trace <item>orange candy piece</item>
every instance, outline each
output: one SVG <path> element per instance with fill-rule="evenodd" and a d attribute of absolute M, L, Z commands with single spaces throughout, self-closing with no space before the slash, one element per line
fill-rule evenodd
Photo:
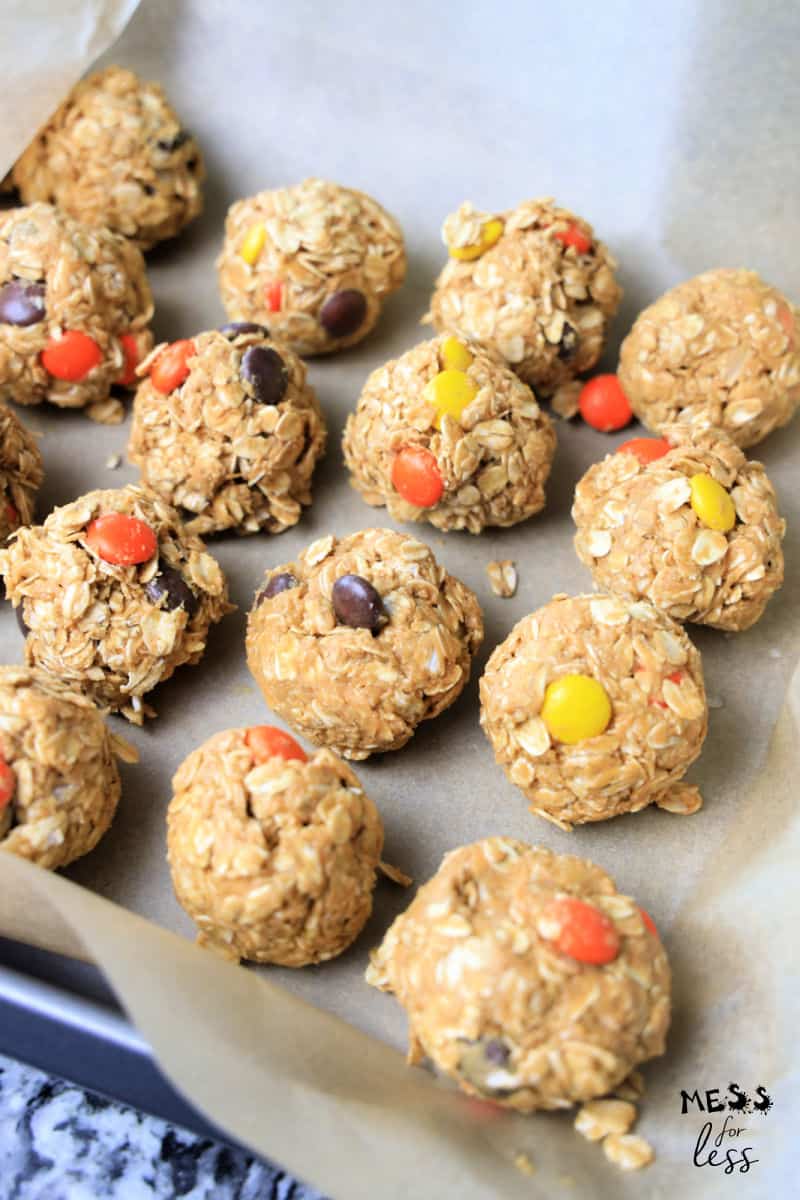
<path fill-rule="evenodd" d="M 545 907 L 542 918 L 547 925 L 553 927 L 553 933 L 545 935 L 548 941 L 552 941 L 559 952 L 580 962 L 595 965 L 602 965 L 612 962 L 620 951 L 620 938 L 611 919 L 593 906 L 572 896 L 563 896 L 550 901 Z"/>
<path fill-rule="evenodd" d="M 658 930 L 651 916 L 644 908 L 640 906 L 639 911 L 645 925 L 650 933 L 657 938 L 659 938 Z"/>
<path fill-rule="evenodd" d="M 268 310 L 274 313 L 280 311 L 282 306 L 282 283 L 279 281 L 273 281 L 266 284 L 264 288 L 264 295 Z"/>
<path fill-rule="evenodd" d="M 391 476 L 392 484 L 401 497 L 409 503 L 420 508 L 429 508 L 437 505 L 444 492 L 444 483 L 434 455 L 424 447 L 409 445 L 400 449 L 394 459 Z"/>
<path fill-rule="evenodd" d="M 661 458 L 673 448 L 665 438 L 655 438 L 637 437 L 622 443 L 617 449 L 617 453 L 625 452 L 634 454 L 642 464 L 646 465 Z"/>
<path fill-rule="evenodd" d="M 592 244 L 591 239 L 581 230 L 577 224 L 573 222 L 569 225 L 567 229 L 555 232 L 554 236 L 567 247 L 573 246 L 579 254 L 583 254 L 587 253 L 591 250 Z"/>
<path fill-rule="evenodd" d="M 124 364 L 121 372 L 116 382 L 123 386 L 129 386 L 134 383 L 136 376 L 136 370 L 139 360 L 137 339 L 135 335 L 128 333 L 120 336 L 119 340 L 123 350 L 124 358 Z"/>
<path fill-rule="evenodd" d="M 291 760 L 307 761 L 307 756 L 303 749 L 292 736 L 277 727 L 264 725 L 251 727 L 246 731 L 245 740 L 252 753 L 255 763 L 263 763 L 275 757 Z"/>
<path fill-rule="evenodd" d="M 77 382 L 85 378 L 102 360 L 102 351 L 96 342 L 87 334 L 77 330 L 67 330 L 58 338 L 51 338 L 41 353 L 41 362 L 47 372 L 56 379 L 73 382 Z"/>
<path fill-rule="evenodd" d="M 629 423 L 633 416 L 632 409 L 616 375 L 612 374 L 603 374 L 596 376 L 584 385 L 579 396 L 579 407 L 581 415 L 586 423 L 599 431 L 608 432 L 619 430 Z"/>
<path fill-rule="evenodd" d="M 123 513 L 111 512 L 100 516 L 89 523 L 86 533 L 87 544 L 104 560 L 115 565 L 136 565 L 147 561 L 156 554 L 158 547 L 157 536 L 150 526 L 141 520 Z"/>
<path fill-rule="evenodd" d="M 4 759 L 0 755 L 0 812 L 9 803 L 13 797 L 16 787 L 16 778 L 13 771 Z"/>
<path fill-rule="evenodd" d="M 155 388 L 164 394 L 169 394 L 183 383 L 189 374 L 188 359 L 195 354 L 195 347 L 193 341 L 189 339 L 181 339 L 167 346 L 157 357 L 150 369 L 150 378 Z"/>

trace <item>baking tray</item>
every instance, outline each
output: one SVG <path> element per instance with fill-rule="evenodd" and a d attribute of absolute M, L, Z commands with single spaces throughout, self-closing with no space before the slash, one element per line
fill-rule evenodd
<path fill-rule="evenodd" d="M 93 965 L 0 937 L 0 1053 L 206 1137 L 236 1145 L 229 1135 L 217 1128 L 173 1088 L 155 1063 L 149 1046 L 124 1015 L 103 976 Z"/>

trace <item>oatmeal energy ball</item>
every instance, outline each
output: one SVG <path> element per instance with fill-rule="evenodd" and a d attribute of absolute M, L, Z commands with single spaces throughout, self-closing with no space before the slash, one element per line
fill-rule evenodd
<path fill-rule="evenodd" d="M 445 220 L 441 234 L 451 257 L 437 280 L 428 317 L 438 331 L 451 331 L 463 337 L 473 338 L 495 349 L 526 383 L 548 396 L 596 363 L 602 351 L 608 325 L 620 303 L 622 293 L 613 273 L 617 265 L 588 223 L 547 199 L 536 199 L 499 214 L 481 212 L 466 202 Z"/>
<path fill-rule="evenodd" d="M 201 184 L 205 173 L 197 143 L 181 125 L 159 84 L 142 82 L 132 71 L 113 65 L 79 82 L 13 168 L 12 179 L 25 203 L 48 200 L 64 212 L 90 224 L 105 226 L 135 241 L 143 250 L 175 235 L 202 210 Z"/>
<path fill-rule="evenodd" d="M 345 458 L 354 486 L 369 504 L 384 505 L 396 520 L 426 520 L 440 529 L 465 529 L 477 534 L 486 526 L 509 526 L 541 510 L 545 501 L 544 489 L 555 450 L 555 433 L 548 417 L 540 410 L 529 388 L 491 351 L 475 343 L 468 344 L 450 335 L 427 341 L 370 374 L 355 411 L 348 419 L 344 437 Z"/>
<path fill-rule="evenodd" d="M 660 433 L 675 421 L 700 429 L 720 428 L 742 447 L 754 445 L 775 429 L 789 423 L 800 402 L 800 310 L 752 271 L 720 269 L 706 272 L 671 289 L 641 313 L 621 347 L 618 375 L 635 414 L 650 428 Z"/>
<path fill-rule="evenodd" d="M 366 759 L 371 753 L 399 749 L 409 740 L 420 722 L 437 716 L 457 698 L 468 680 L 472 659 L 483 639 L 482 613 L 474 593 L 440 566 L 427 546 L 413 538 L 387 530 L 371 528 L 338 540 L 331 535 L 315 541 L 295 562 L 268 569 L 248 618 L 247 662 L 270 707 L 312 742 L 333 748 L 349 759 Z"/>
<path fill-rule="evenodd" d="M 482 726 L 506 775 L 529 799 L 532 812 L 568 831 L 575 824 L 602 820 L 655 803 L 671 812 L 696 812 L 702 802 L 696 789 L 677 783 L 700 752 L 707 730 L 707 709 L 700 656 L 680 626 L 649 603 L 600 593 L 573 597 L 560 595 L 521 621 L 491 655 L 480 683 Z"/>
<path fill-rule="evenodd" d="M 113 385 L 132 386 L 137 364 L 151 349 L 152 337 L 148 325 L 154 311 L 141 251 L 121 237 L 101 228 L 91 228 L 44 203 L 0 212 L 0 399 L 33 406 L 45 401 L 64 408 L 85 408 L 91 418 L 111 424 L 123 420 L 122 402 L 109 394 Z"/>
<path fill-rule="evenodd" d="M 408 1014 L 411 1064 L 427 1056 L 465 1091 L 522 1112 L 564 1108 L 608 1093 L 640 1063 L 663 1053 L 670 1019 L 670 974 L 668 962 L 653 922 L 632 899 L 619 893 L 611 877 L 590 861 L 495 836 L 448 853 L 436 874 L 420 889 L 408 909 L 394 921 L 366 971 L 369 984 L 394 993 Z"/>
<path fill-rule="evenodd" d="M 383 841 L 382 820 L 351 769 L 329 749 L 318 750 L 310 760 L 291 736 L 272 726 L 224 731 L 210 738 L 184 760 L 173 780 L 174 795 L 168 810 L 168 855 L 177 899 L 200 928 L 198 941 L 228 957 L 299 967 L 333 958 L 350 945 L 368 920 Z"/>
<path fill-rule="evenodd" d="M 325 446 L 325 425 L 314 391 L 306 380 L 306 367 L 291 350 L 271 340 L 263 327 L 247 323 L 234 323 L 158 349 L 138 373 L 148 372 L 137 390 L 129 456 L 140 468 L 144 482 L 168 502 L 185 510 L 186 529 L 203 535 L 232 528 L 238 533 L 279 532 L 298 522 L 302 505 L 310 504 L 312 471 Z"/>
<path fill-rule="evenodd" d="M 407 267 L 401 227 L 374 199 L 359 191 L 311 177 L 296 186 L 262 192 L 234 204 L 228 211 L 223 249 L 217 263 L 222 302 L 230 319 L 265 323 L 272 334 L 303 356 L 332 353 L 361 341 L 377 323 L 384 300 L 402 285 Z"/>
<path fill-rule="evenodd" d="M 33 520 L 36 496 L 43 479 L 42 457 L 36 440 L 10 408 L 0 402 L 0 546 L 4 546 L 8 538 L 19 526 L 28 524 Z"/>
<path fill-rule="evenodd" d="M 135 763 L 137 751 L 107 729 L 101 715 L 89 699 L 42 672 L 25 667 L 0 666 L 0 709 L 3 719 L 0 734 L 0 848 L 50 869 L 61 867 L 91 851 L 110 826 L 120 797 L 120 780 L 114 756 Z"/>
<path fill-rule="evenodd" d="M 786 525 L 778 514 L 774 490 L 761 463 L 748 461 L 743 452 L 721 431 L 683 424 L 665 426 L 666 438 L 634 438 L 590 468 L 577 485 L 572 513 L 577 527 L 575 546 L 579 557 L 591 570 L 596 586 L 649 601 L 673 617 L 736 632 L 753 626 L 783 579 L 782 540 Z"/>
<path fill-rule="evenodd" d="M 223 573 L 198 536 L 187 532 L 176 511 L 147 489 L 131 485 L 117 490 L 94 491 L 51 512 L 42 526 L 21 528 L 6 550 L 0 551 L 0 571 L 4 575 L 7 594 L 16 609 L 26 636 L 26 660 L 87 695 L 97 703 L 122 712 L 133 724 L 142 724 L 145 715 L 154 715 L 141 698 L 182 664 L 199 662 L 210 626 L 231 610 Z"/>

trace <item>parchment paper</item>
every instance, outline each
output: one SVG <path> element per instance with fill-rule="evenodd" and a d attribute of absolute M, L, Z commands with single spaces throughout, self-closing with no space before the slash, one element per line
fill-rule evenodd
<path fill-rule="evenodd" d="M 794 809 L 800 684 L 791 706 L 782 707 L 800 645 L 797 619 L 800 421 L 756 448 L 776 484 L 788 524 L 786 585 L 755 629 L 737 638 L 692 628 L 703 655 L 713 711 L 706 749 L 691 776 L 703 789 L 707 806 L 691 819 L 651 810 L 565 835 L 528 815 L 523 797 L 504 779 L 478 726 L 477 678 L 490 651 L 519 618 L 558 591 L 588 590 L 591 580 L 571 549 L 570 495 L 585 467 L 621 440 L 563 423 L 546 513 L 519 527 L 474 538 L 410 526 L 482 599 L 488 636 L 471 684 L 452 710 L 421 728 L 406 750 L 356 766 L 386 820 L 386 857 L 423 881 L 450 847 L 498 832 L 594 858 L 653 913 L 670 953 L 675 979 L 675 1016 L 666 1058 L 649 1065 L 640 1129 L 657 1147 L 657 1164 L 637 1176 L 623 1176 L 572 1131 L 569 1116 L 488 1117 L 401 1061 L 406 1026 L 399 1006 L 362 983 L 367 953 L 410 897 L 387 882 L 377 888 L 375 914 L 355 946 L 335 962 L 299 972 L 229 968 L 187 943 L 194 930 L 172 897 L 164 854 L 164 818 L 173 771 L 190 748 L 219 728 L 269 719 L 243 662 L 244 615 L 263 567 L 290 559 L 314 537 L 392 522 L 349 491 L 338 436 L 368 371 L 426 334 L 416 326 L 442 258 L 440 219 L 466 196 L 489 209 L 548 192 L 589 217 L 619 257 L 626 297 L 606 359 L 609 370 L 635 311 L 677 280 L 711 265 L 749 265 L 800 298 L 800 271 L 782 197 L 798 112 L 785 49 L 800 31 L 799 12 L 787 5 L 680 3 L 660 9 L 620 2 L 603 5 L 601 21 L 589 6 L 388 5 L 196 3 L 144 3 L 110 58 L 165 82 L 183 121 L 200 136 L 209 164 L 207 212 L 182 240 L 149 256 L 159 338 L 185 336 L 222 321 L 213 268 L 225 206 L 239 196 L 316 173 L 371 191 L 402 220 L 411 256 L 410 278 L 365 346 L 310 368 L 330 425 L 330 451 L 315 480 L 315 503 L 298 527 L 279 537 L 213 541 L 240 610 L 215 631 L 201 666 L 184 670 L 154 695 L 159 718 L 142 731 L 124 729 L 141 750 L 141 765 L 124 769 L 124 795 L 114 828 L 93 854 L 56 879 L 5 856 L 0 867 L 0 931 L 96 960 L 176 1085 L 219 1124 L 336 1198 L 598 1196 L 777 1197 L 790 1196 L 798 1164 L 792 1117 L 799 1095 L 796 1046 L 799 826 Z M 22 417 L 42 432 L 47 475 L 41 512 L 88 489 L 135 479 L 133 469 L 106 470 L 108 455 L 125 450 L 127 427 L 100 429 L 78 414 L 25 410 Z M 691 1164 L 703 1114 L 681 1115 L 680 1090 L 725 1089 L 733 1079 L 748 1091 L 765 1085 L 775 1109 L 740 1120 L 758 1163 L 745 1175 Z M 490 559 L 517 561 L 521 587 L 512 601 L 493 597 L 484 571 Z M 746 93 L 741 150 L 750 164 L 747 189 L 716 122 L 733 120 Z M 18 661 L 22 643 L 8 605 L 0 615 L 0 660 Z M 537 1173 L 526 1179 L 510 1163 L 519 1150 L 530 1155 Z"/>

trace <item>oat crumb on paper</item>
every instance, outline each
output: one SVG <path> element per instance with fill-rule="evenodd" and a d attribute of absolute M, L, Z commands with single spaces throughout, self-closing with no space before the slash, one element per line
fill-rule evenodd
<path fill-rule="evenodd" d="M 516 1169 L 526 1176 L 532 1176 L 536 1169 L 534 1164 L 526 1152 L 518 1152 L 515 1156 L 513 1161 Z"/>
<path fill-rule="evenodd" d="M 550 406 L 552 411 L 563 420 L 569 420 L 577 416 L 579 409 L 579 398 L 583 385 L 582 381 L 574 380 L 560 386 L 550 399 Z"/>
<path fill-rule="evenodd" d="M 491 588 L 495 595 L 504 598 L 512 598 L 516 592 L 518 583 L 518 574 L 513 560 L 508 559 L 504 560 L 493 560 L 489 562 L 486 568 Z"/>
<path fill-rule="evenodd" d="M 413 877 L 408 875 L 397 867 L 382 860 L 378 862 L 378 869 L 386 878 L 402 887 L 406 888 L 412 886 L 413 882 Z"/>
<path fill-rule="evenodd" d="M 640 1136 L 629 1134 L 610 1134 L 603 1140 L 603 1150 L 606 1157 L 609 1161 L 624 1171 L 639 1170 L 652 1163 L 655 1157 L 654 1151 L 648 1142 Z"/>
<path fill-rule="evenodd" d="M 658 808 L 675 815 L 692 815 L 700 810 L 703 805 L 703 799 L 699 789 L 695 786 L 679 781 L 662 795 L 657 798 L 655 802 Z"/>
<path fill-rule="evenodd" d="M 611 1099 L 600 1099 L 583 1104 L 575 1117 L 574 1126 L 577 1132 L 590 1141 L 598 1141 L 611 1134 L 627 1134 L 636 1121 L 637 1111 L 634 1104 L 625 1100 Z"/>
<path fill-rule="evenodd" d="M 634 1070 L 613 1090 L 613 1096 L 619 1099 L 628 1100 L 634 1102 L 640 1099 L 644 1093 L 645 1087 L 644 1079 L 640 1071 Z"/>
<path fill-rule="evenodd" d="M 106 470 L 117 470 L 121 465 L 122 460 L 120 454 L 112 454 L 107 459 L 105 463 Z"/>

